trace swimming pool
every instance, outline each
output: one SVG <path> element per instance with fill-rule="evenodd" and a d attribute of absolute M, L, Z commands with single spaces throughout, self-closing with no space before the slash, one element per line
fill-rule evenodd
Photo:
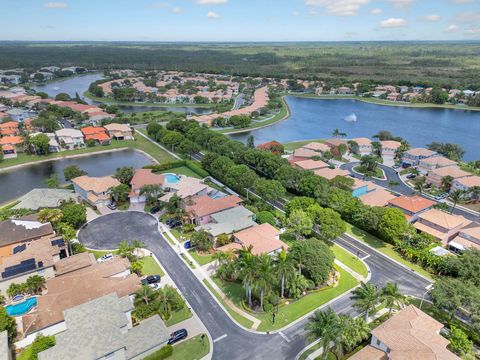
<path fill-rule="evenodd" d="M 20 303 L 15 304 L 13 305 L 9 305 L 5 308 L 8 314 L 12 316 L 19 316 L 24 314 L 31 310 L 33 307 L 37 305 L 37 301 L 36 297 L 31 297 Z"/>
<path fill-rule="evenodd" d="M 180 181 L 180 177 L 174 174 L 167 173 L 169 174 L 164 174 L 164 176 L 167 182 L 171 184 L 174 184 L 179 182 Z"/>

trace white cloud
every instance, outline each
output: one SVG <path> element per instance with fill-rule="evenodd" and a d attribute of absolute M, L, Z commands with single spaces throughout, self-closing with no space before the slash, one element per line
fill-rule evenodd
<path fill-rule="evenodd" d="M 430 14 L 432 15 L 428 15 L 424 17 L 425 20 L 431 22 L 435 22 L 439 20 L 440 20 L 440 16 L 436 14 Z"/>
<path fill-rule="evenodd" d="M 394 7 L 399 8 L 403 8 L 407 7 L 412 4 L 415 0 L 388 0 L 389 2 L 393 4 Z"/>
<path fill-rule="evenodd" d="M 401 18 L 390 18 L 380 22 L 380 26 L 384 28 L 391 28 L 398 27 L 402 27 L 406 25 L 406 20 Z"/>
<path fill-rule="evenodd" d="M 207 13 L 207 17 L 211 19 L 219 19 L 221 16 L 217 13 L 213 11 L 210 11 Z"/>
<path fill-rule="evenodd" d="M 228 2 L 228 0 L 196 0 L 197 4 L 202 5 L 215 5 L 224 4 Z"/>
<path fill-rule="evenodd" d="M 44 4 L 45 9 L 46 8 L 53 9 L 63 9 L 68 7 L 66 6 L 68 6 L 66 2 L 48 2 Z"/>
<path fill-rule="evenodd" d="M 357 15 L 359 8 L 363 5 L 369 4 L 372 0 L 305 0 L 305 4 L 308 6 L 321 6 L 326 8 L 328 13 L 332 15 L 343 16 L 352 16 Z"/>
<path fill-rule="evenodd" d="M 175 13 L 179 13 L 183 10 L 179 7 L 173 7 L 171 10 L 171 12 Z"/>
<path fill-rule="evenodd" d="M 379 8 L 375 8 L 371 10 L 371 14 L 376 15 L 378 15 L 382 13 L 383 11 L 383 10 Z"/>
<path fill-rule="evenodd" d="M 447 32 L 454 32 L 458 31 L 458 26 L 453 24 L 454 25 L 450 25 L 446 28 L 445 29 L 444 31 Z"/>
<path fill-rule="evenodd" d="M 300 12 L 298 11 L 293 11 L 292 14 L 294 16 L 299 16 L 300 14 Z"/>

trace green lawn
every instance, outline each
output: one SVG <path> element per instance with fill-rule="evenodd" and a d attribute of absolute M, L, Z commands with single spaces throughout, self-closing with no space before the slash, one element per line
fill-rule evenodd
<path fill-rule="evenodd" d="M 173 157 L 157 146 L 140 136 L 135 136 L 135 140 L 126 140 L 118 141 L 112 140 L 111 145 L 88 147 L 75 150 L 69 150 L 38 156 L 40 155 L 30 155 L 23 153 L 19 153 L 17 158 L 7 159 L 0 161 L 0 168 L 4 168 L 17 165 L 29 163 L 33 163 L 44 160 L 49 160 L 68 156 L 92 153 L 115 149 L 130 148 L 141 150 L 147 153 L 160 162 L 166 162 L 175 160 Z"/>
<path fill-rule="evenodd" d="M 189 252 L 192 257 L 196 260 L 198 264 L 202 266 L 211 262 L 214 261 L 213 256 L 211 253 L 203 255 L 198 254 L 198 252 L 194 250 Z"/>
<path fill-rule="evenodd" d="M 172 355 L 167 359 L 174 360 L 198 360 L 202 358 L 208 354 L 210 350 L 210 346 L 209 341 L 206 335 L 203 342 L 200 335 L 198 335 L 181 343 L 173 347 L 174 350 Z"/>
<path fill-rule="evenodd" d="M 253 322 L 234 311 L 228 306 L 218 293 L 210 284 L 205 278 L 203 282 L 215 296 L 234 319 L 243 326 L 247 328 L 251 328 L 253 326 Z"/>
<path fill-rule="evenodd" d="M 312 311 L 331 300 L 356 286 L 359 282 L 347 272 L 340 268 L 335 267 L 340 274 L 340 280 L 338 286 L 326 288 L 318 291 L 312 292 L 296 301 L 293 302 L 288 305 L 281 306 L 275 320 L 275 324 L 272 323 L 272 318 L 271 314 L 263 313 L 250 313 L 262 322 L 257 329 L 259 331 L 270 331 L 282 328 L 304 315 Z M 240 283 L 231 283 L 223 282 L 215 277 L 214 280 L 222 290 L 238 307 L 243 308 L 242 304 L 244 296 L 244 292 Z"/>
<path fill-rule="evenodd" d="M 357 273 L 366 278 L 368 274 L 368 269 L 362 261 L 357 259 L 357 257 L 346 250 L 335 244 L 331 248 L 336 258 L 341 262 Z"/>
<path fill-rule="evenodd" d="M 165 326 L 169 327 L 192 317 L 193 315 L 191 311 L 189 309 L 186 304 L 185 304 L 184 308 L 178 311 L 173 312 L 171 318 L 165 321 Z"/>
<path fill-rule="evenodd" d="M 182 253 L 181 256 L 186 262 L 187 264 L 191 269 L 195 269 L 195 266 L 194 265 L 184 253 Z"/>
<path fill-rule="evenodd" d="M 147 256 L 141 259 L 142 265 L 142 274 L 145 275 L 157 275 L 164 276 L 165 274 L 161 267 L 158 264 L 154 258 L 149 256 Z"/>
<path fill-rule="evenodd" d="M 391 258 L 412 269 L 432 280 L 431 274 L 425 270 L 420 266 L 409 261 L 403 258 L 398 252 L 394 250 L 393 245 L 389 244 L 374 236 L 358 228 L 353 225 L 347 223 L 347 229 L 346 233 L 366 243 L 377 250 Z"/>
<path fill-rule="evenodd" d="M 298 141 L 283 143 L 284 149 L 288 151 L 292 151 L 297 149 L 311 142 L 318 142 L 322 143 L 325 141 L 321 139 L 315 139 L 313 140 L 308 140 Z"/>
<path fill-rule="evenodd" d="M 386 179 L 385 178 L 383 170 L 377 167 L 375 170 L 375 174 L 374 177 L 382 179 Z M 352 168 L 354 169 L 353 170 L 361 174 L 364 174 L 365 172 L 362 166 L 356 166 Z"/>

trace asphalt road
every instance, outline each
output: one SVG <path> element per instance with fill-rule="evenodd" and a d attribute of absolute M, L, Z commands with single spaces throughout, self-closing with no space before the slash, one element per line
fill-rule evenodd
<path fill-rule="evenodd" d="M 308 319 L 301 320 L 280 333 L 270 334 L 260 334 L 244 330 L 235 324 L 226 314 L 192 272 L 158 231 L 158 223 L 151 215 L 135 212 L 119 212 L 100 217 L 94 220 L 81 230 L 79 234 L 79 241 L 89 248 L 98 249 L 115 249 L 122 240 L 130 241 L 137 239 L 143 242 L 147 248 L 155 254 L 208 330 L 214 342 L 213 351 L 213 359 L 293 359 L 306 344 L 303 329 Z M 383 255 L 377 253 L 368 247 L 347 237 L 336 240 L 338 244 L 351 250 L 355 255 L 360 250 L 360 257 L 364 257 L 372 272 L 371 281 L 375 284 L 381 286 L 390 281 L 397 282 L 404 293 L 421 297 L 430 283 L 421 277 L 397 264 Z M 349 293 L 332 302 L 329 306 L 339 313 L 347 313 L 353 315 L 359 314 L 352 306 Z"/>
<path fill-rule="evenodd" d="M 367 179 L 382 187 L 387 188 L 403 195 L 412 195 L 416 192 L 408 186 L 403 183 L 400 178 L 398 173 L 390 167 L 380 164 L 378 165 L 385 173 L 387 180 Z M 480 221 L 479 216 L 463 210 L 457 207 L 453 211 L 454 214 L 462 216 L 472 221 Z M 360 163 L 358 162 L 350 162 L 340 166 L 340 169 L 347 170 L 356 177 L 361 178 L 361 175 L 354 173 L 352 169 Z M 389 182 L 393 182 L 398 183 L 395 185 L 390 185 Z"/>

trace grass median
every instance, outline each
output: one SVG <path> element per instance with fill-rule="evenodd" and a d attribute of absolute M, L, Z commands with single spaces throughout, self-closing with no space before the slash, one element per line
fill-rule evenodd
<path fill-rule="evenodd" d="M 344 249 L 336 244 L 334 244 L 331 248 L 334 254 L 336 259 L 337 259 L 352 270 L 358 274 L 366 278 L 368 275 L 368 270 L 364 263 L 355 256 L 348 251 Z"/>

